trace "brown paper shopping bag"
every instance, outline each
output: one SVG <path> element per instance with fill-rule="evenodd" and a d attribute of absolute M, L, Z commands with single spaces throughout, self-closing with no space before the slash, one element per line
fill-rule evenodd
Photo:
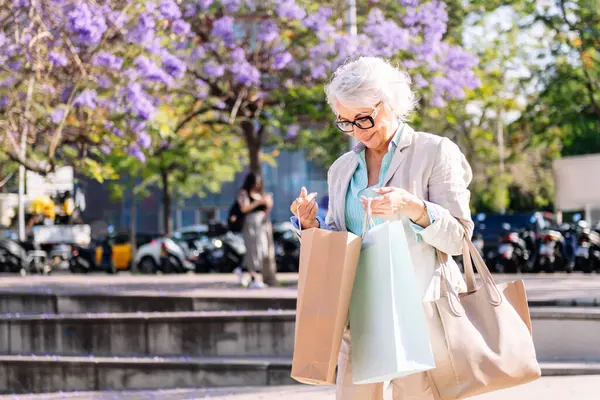
<path fill-rule="evenodd" d="M 300 382 L 314 385 L 335 383 L 335 371 L 343 334 L 347 321 L 351 295 L 362 242 L 361 238 L 349 232 L 337 232 L 314 228 L 302 231 L 296 318 L 294 350 L 291 377 Z"/>

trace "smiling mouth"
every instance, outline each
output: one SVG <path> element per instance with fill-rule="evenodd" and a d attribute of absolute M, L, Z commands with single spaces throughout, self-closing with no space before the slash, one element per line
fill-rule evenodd
<path fill-rule="evenodd" d="M 374 138 L 374 137 L 377 133 L 378 132 L 374 132 L 373 134 L 368 137 L 364 139 L 363 138 L 363 142 L 368 142 Z"/>

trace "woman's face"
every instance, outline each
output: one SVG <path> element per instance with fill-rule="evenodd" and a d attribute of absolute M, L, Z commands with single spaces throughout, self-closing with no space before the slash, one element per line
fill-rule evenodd
<path fill-rule="evenodd" d="M 381 102 L 370 107 L 354 109 L 344 107 L 340 102 L 336 102 L 336 108 L 339 114 L 335 122 L 346 122 L 344 125 L 347 129 L 343 130 L 353 129 L 351 132 L 345 132 L 349 135 L 354 137 L 370 149 L 387 149 L 389 141 L 395 132 L 393 130 L 395 127 L 393 115 L 385 105 Z M 373 126 L 367 129 L 362 129 L 355 125 L 348 124 L 347 122 L 357 122 L 361 126 L 366 127 L 370 126 L 369 116 L 373 119 Z"/>
<path fill-rule="evenodd" d="M 253 190 L 257 191 L 261 191 L 262 189 L 262 178 L 258 177 L 257 176 L 255 184 L 253 188 Z"/>

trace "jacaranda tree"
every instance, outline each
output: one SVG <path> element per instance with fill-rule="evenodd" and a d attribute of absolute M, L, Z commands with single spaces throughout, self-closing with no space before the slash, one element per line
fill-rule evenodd
<path fill-rule="evenodd" d="M 187 62 L 186 92 L 199 107 L 189 113 L 205 123 L 228 123 L 245 141 L 248 147 L 251 170 L 261 173 L 261 151 L 269 132 L 278 132 L 292 137 L 298 134 L 299 115 L 290 115 L 280 94 L 300 88 L 312 88 L 323 84 L 332 70 L 349 58 L 359 55 L 369 55 L 386 57 L 398 63 L 411 74 L 426 104 L 435 107 L 444 107 L 446 100 L 465 97 L 464 89 L 477 87 L 480 83 L 472 71 L 477 59 L 457 46 L 443 40 L 448 17 L 443 1 L 433 0 L 424 2 L 417 0 L 384 0 L 377 2 L 359 1 L 358 36 L 350 36 L 344 26 L 345 11 L 333 4 L 291 0 L 207 0 L 191 1 L 181 3 L 182 17 L 189 25 L 193 49 Z M 290 129 L 279 127 L 283 119 Z"/>

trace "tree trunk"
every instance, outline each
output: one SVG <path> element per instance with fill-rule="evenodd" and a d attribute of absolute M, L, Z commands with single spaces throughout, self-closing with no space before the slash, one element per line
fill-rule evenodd
<path fill-rule="evenodd" d="M 163 194 L 162 198 L 163 202 L 163 233 L 167 235 L 171 235 L 173 226 L 173 223 L 171 213 L 171 197 L 169 184 L 168 179 L 168 170 L 165 168 L 161 168 L 161 181 Z"/>
<path fill-rule="evenodd" d="M 262 147 L 262 138 L 261 132 L 257 132 L 253 123 L 251 122 L 243 122 L 242 125 L 244 136 L 247 146 L 249 156 L 250 166 L 250 171 L 262 177 L 261 155 Z"/>

